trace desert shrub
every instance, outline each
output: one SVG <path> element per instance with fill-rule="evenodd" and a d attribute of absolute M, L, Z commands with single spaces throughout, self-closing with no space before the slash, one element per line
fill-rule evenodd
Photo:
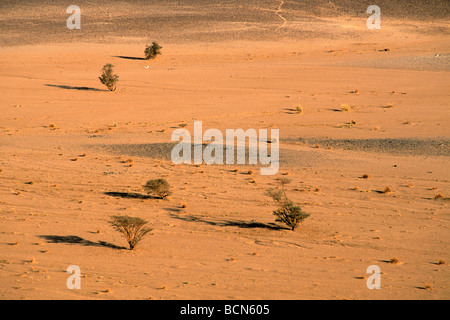
<path fill-rule="evenodd" d="M 385 188 L 382 192 L 383 193 L 389 193 L 393 192 L 391 188 L 391 187 L 388 186 L 386 187 Z"/>
<path fill-rule="evenodd" d="M 145 191 L 150 194 L 153 194 L 163 199 L 172 194 L 169 183 L 164 179 L 153 179 L 155 180 L 150 180 L 143 186 Z"/>
<path fill-rule="evenodd" d="M 110 91 L 115 91 L 116 89 L 116 85 L 118 81 L 119 76 L 113 73 L 113 68 L 114 66 L 110 64 L 105 64 L 102 69 L 102 74 L 100 78 L 99 76 L 99 79 L 103 85 L 104 84 Z"/>
<path fill-rule="evenodd" d="M 348 112 L 352 110 L 352 107 L 346 104 L 341 104 L 341 109 L 339 109 L 343 112 Z"/>
<path fill-rule="evenodd" d="M 112 220 L 110 222 L 113 227 L 124 235 L 129 245 L 130 250 L 133 250 L 136 246 L 143 238 L 146 234 L 153 229 L 143 227 L 149 222 L 138 217 L 124 216 L 112 216 Z"/>
<path fill-rule="evenodd" d="M 291 181 L 286 178 L 280 178 L 279 181 L 281 185 L 281 189 L 268 189 L 265 194 L 270 197 L 278 204 L 279 208 L 272 213 L 277 217 L 276 221 L 284 223 L 294 231 L 301 222 L 311 215 L 304 212 L 299 206 L 295 206 L 293 202 L 287 197 L 285 189 L 285 185 Z"/>
<path fill-rule="evenodd" d="M 158 43 L 154 42 L 153 42 L 151 46 L 149 44 L 145 49 L 144 53 L 145 55 L 145 59 L 147 60 L 151 59 L 155 59 L 157 56 L 161 54 L 161 50 L 162 48 Z"/>

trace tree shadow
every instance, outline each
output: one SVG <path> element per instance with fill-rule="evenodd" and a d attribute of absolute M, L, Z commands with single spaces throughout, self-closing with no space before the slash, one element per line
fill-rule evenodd
<path fill-rule="evenodd" d="M 394 193 L 392 191 L 380 190 L 371 190 L 372 192 L 380 194 L 390 194 Z"/>
<path fill-rule="evenodd" d="M 39 235 L 38 237 L 46 239 L 48 243 L 60 243 L 73 244 L 77 244 L 85 246 L 104 247 L 106 247 L 116 249 L 126 249 L 125 247 L 117 246 L 113 244 L 107 242 L 101 241 L 97 242 L 93 242 L 89 240 L 84 239 L 78 236 L 69 236 L 47 235 Z"/>
<path fill-rule="evenodd" d="M 109 91 L 105 89 L 101 89 L 90 87 L 80 87 L 64 85 L 63 85 L 45 84 L 45 86 L 51 87 L 55 87 L 63 89 L 73 90 L 88 91 Z"/>
<path fill-rule="evenodd" d="M 113 56 L 111 57 L 118 58 L 132 60 L 146 60 L 145 58 L 139 57 L 123 56 Z"/>
<path fill-rule="evenodd" d="M 426 290 L 431 290 L 431 286 L 423 285 L 425 286 L 418 286 L 414 287 L 415 289 Z"/>
<path fill-rule="evenodd" d="M 298 110 L 291 108 L 284 108 L 285 113 L 290 114 L 297 114 L 299 113 Z"/>
<path fill-rule="evenodd" d="M 333 108 L 329 108 L 326 110 L 337 112 L 343 112 L 343 110 L 341 109 Z"/>
<path fill-rule="evenodd" d="M 404 263 L 396 259 L 393 259 L 389 260 L 379 260 L 377 261 L 381 262 L 394 265 L 403 265 Z"/>
<path fill-rule="evenodd" d="M 183 209 L 175 208 L 165 208 L 163 209 L 167 211 L 179 213 L 184 211 Z"/>
<path fill-rule="evenodd" d="M 442 201 L 450 201 L 450 197 L 448 197 L 440 196 L 440 197 L 435 196 L 433 197 L 423 197 L 421 198 L 425 200 Z"/>
<path fill-rule="evenodd" d="M 268 224 L 256 222 L 251 221 L 251 222 L 239 220 L 227 220 L 217 221 L 207 220 L 203 218 L 196 216 L 192 215 L 186 216 L 180 216 L 173 214 L 169 214 L 172 218 L 181 220 L 187 222 L 198 222 L 203 223 L 214 226 L 227 227 L 235 227 L 249 229 L 256 228 L 260 228 L 272 230 L 281 230 L 285 229 L 289 230 L 288 228 L 277 225 L 273 223 Z"/>
<path fill-rule="evenodd" d="M 104 194 L 109 196 L 121 198 L 130 199 L 161 199 L 155 196 L 147 195 L 146 195 L 138 193 L 122 192 L 105 192 Z"/>

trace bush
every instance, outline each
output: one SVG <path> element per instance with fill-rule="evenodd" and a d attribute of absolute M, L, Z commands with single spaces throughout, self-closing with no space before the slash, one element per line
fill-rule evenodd
<path fill-rule="evenodd" d="M 136 246 L 143 238 L 146 234 L 153 229 L 147 228 L 143 226 L 149 222 L 138 217 L 124 216 L 112 216 L 112 220 L 110 222 L 113 227 L 118 231 L 125 235 L 127 241 L 129 245 L 130 250 L 133 250 Z"/>
<path fill-rule="evenodd" d="M 153 180 L 150 180 L 143 186 L 145 191 L 150 194 L 153 194 L 157 196 L 162 199 L 163 199 L 172 194 L 170 190 L 170 186 L 168 182 L 164 179 L 157 179 Z"/>
<path fill-rule="evenodd" d="M 100 78 L 99 76 L 99 79 L 103 85 L 104 84 L 110 91 L 115 91 L 116 89 L 116 85 L 118 81 L 119 76 L 115 74 L 113 74 L 113 68 L 114 66 L 110 64 L 105 64 L 102 69 L 102 74 Z"/>
<path fill-rule="evenodd" d="M 153 42 L 151 46 L 149 44 L 145 49 L 144 53 L 145 55 L 145 59 L 147 60 L 151 59 L 155 59 L 157 56 L 161 54 L 161 50 L 162 48 L 158 43 L 154 42 Z"/>
<path fill-rule="evenodd" d="M 280 222 L 284 223 L 294 231 L 301 222 L 305 219 L 310 216 L 310 214 L 303 212 L 299 206 L 295 206 L 291 200 L 287 196 L 285 190 L 285 185 L 289 183 L 291 180 L 284 178 L 279 179 L 282 189 L 269 189 L 266 191 L 266 195 L 272 198 L 280 207 L 272 213 L 277 217 L 276 222 Z"/>

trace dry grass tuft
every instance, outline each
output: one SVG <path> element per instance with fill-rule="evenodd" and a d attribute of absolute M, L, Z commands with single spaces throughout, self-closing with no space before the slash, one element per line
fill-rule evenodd
<path fill-rule="evenodd" d="M 424 290 L 432 290 L 432 285 L 427 283 L 425 283 L 423 287 Z"/>
<path fill-rule="evenodd" d="M 445 197 L 443 194 L 439 193 L 435 195 L 434 198 L 436 200 L 450 200 L 450 197 Z"/>
<path fill-rule="evenodd" d="M 391 188 L 392 187 L 387 186 L 382 192 L 382 193 L 387 194 L 388 193 L 392 193 L 393 192 Z"/>
<path fill-rule="evenodd" d="M 389 263 L 394 264 L 400 264 L 401 263 L 400 260 L 396 258 L 393 258 L 389 260 Z"/>
<path fill-rule="evenodd" d="M 297 113 L 301 115 L 302 113 L 303 115 L 303 111 L 304 112 L 302 107 L 301 105 L 297 105 L 295 108 L 295 109 L 297 112 Z"/>
<path fill-rule="evenodd" d="M 353 108 L 350 106 L 346 104 L 341 104 L 341 108 L 340 111 L 343 112 L 350 112 Z"/>

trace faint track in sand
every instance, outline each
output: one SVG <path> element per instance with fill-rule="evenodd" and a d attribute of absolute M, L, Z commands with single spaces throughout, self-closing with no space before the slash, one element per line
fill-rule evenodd
<path fill-rule="evenodd" d="M 282 0 L 281 0 L 279 5 L 278 6 L 276 11 L 275 12 L 276 15 L 283 21 L 282 25 L 277 28 L 277 30 L 283 28 L 287 23 L 287 19 L 282 16 L 281 11 L 282 13 L 282 8 L 285 2 Z"/>
<path fill-rule="evenodd" d="M 271 12 L 276 14 L 283 22 L 280 26 L 275 29 L 278 30 L 284 27 L 287 23 L 287 19 L 282 16 L 281 12 L 283 11 L 282 8 L 286 1 L 280 0 L 280 2 L 277 8 L 275 9 L 270 9 L 257 7 L 253 7 L 253 9 L 257 9 L 258 10 Z"/>

